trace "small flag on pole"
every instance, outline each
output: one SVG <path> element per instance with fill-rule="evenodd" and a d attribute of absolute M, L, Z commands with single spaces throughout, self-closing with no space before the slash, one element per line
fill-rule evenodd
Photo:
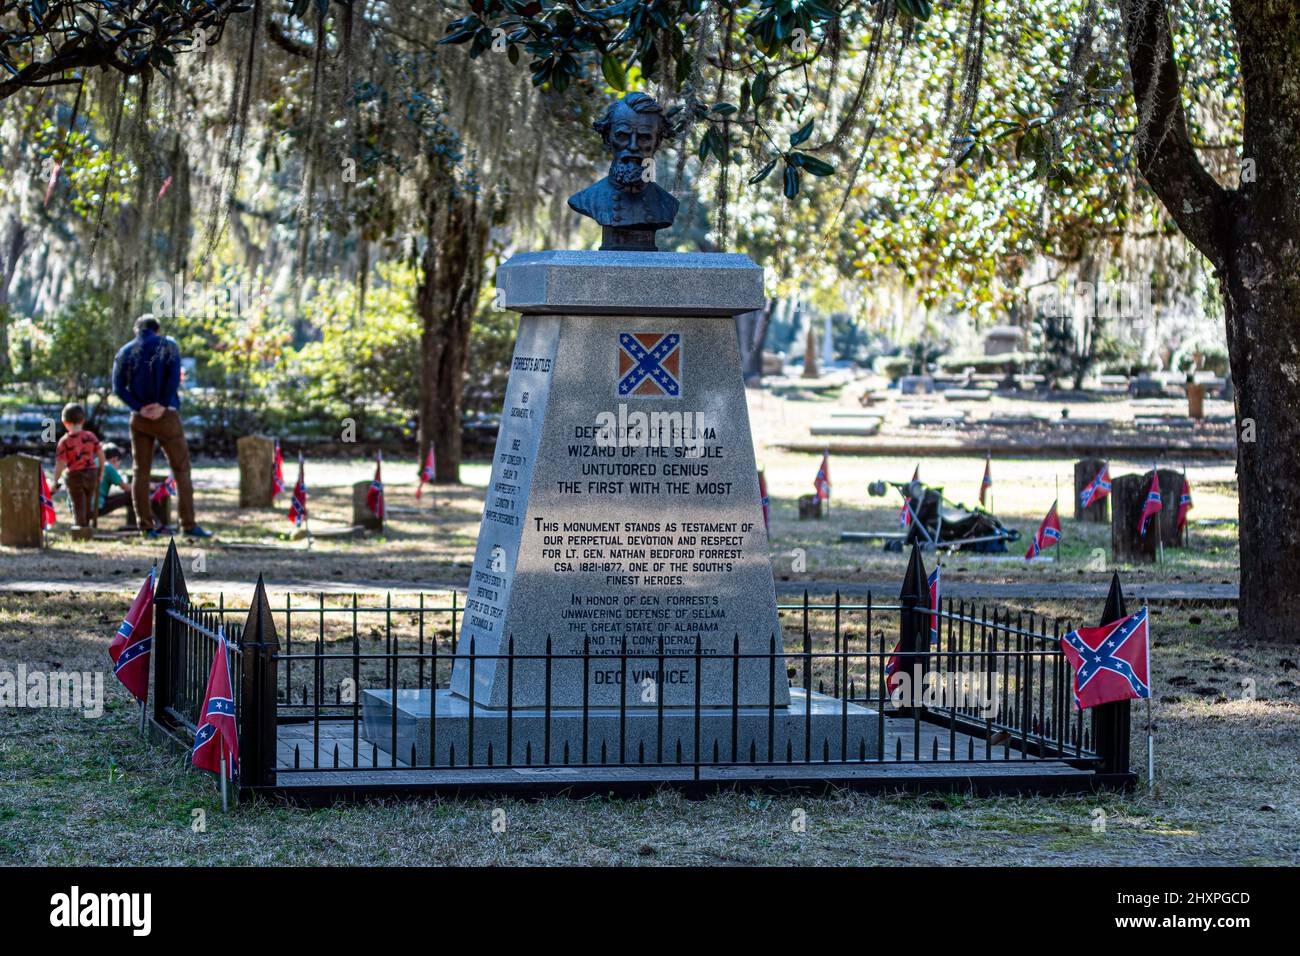
<path fill-rule="evenodd" d="M 831 497 L 831 481 L 829 475 L 829 449 L 825 449 L 823 454 L 823 458 L 813 484 L 819 501 L 829 501 Z"/>
<path fill-rule="evenodd" d="M 304 458 L 300 451 L 299 458 L 299 471 L 297 481 L 293 491 L 288 517 L 296 526 L 301 526 L 308 516 L 307 500 L 308 495 L 304 472 Z"/>
<path fill-rule="evenodd" d="M 1062 532 L 1057 509 L 1057 504 L 1055 500 L 1049 511 L 1045 516 L 1040 525 L 1025 554 L 1025 559 L 1029 560 L 1036 557 L 1046 548 L 1060 541 L 1062 536 Z"/>
<path fill-rule="evenodd" d="M 273 499 L 284 491 L 285 486 L 282 451 L 278 439 L 275 444 L 274 455 L 274 465 L 272 479 L 272 493 Z"/>
<path fill-rule="evenodd" d="M 986 506 L 986 497 L 992 486 L 991 465 L 991 456 L 986 456 L 986 463 L 984 472 L 979 491 L 979 499 L 981 507 Z"/>
<path fill-rule="evenodd" d="M 223 627 L 219 627 L 217 641 L 192 752 L 192 762 L 195 767 L 221 774 L 223 766 L 232 780 L 239 762 L 239 749 L 232 689 L 227 656 L 227 644 Z"/>
<path fill-rule="evenodd" d="M 382 453 L 377 451 L 375 475 L 367 491 L 366 502 L 367 508 L 382 522 L 385 518 L 386 511 L 384 497 L 384 492 L 381 474 Z"/>
<path fill-rule="evenodd" d="M 910 495 L 907 495 L 901 508 L 898 517 L 899 526 L 905 528 L 909 526 L 912 520 L 910 505 Z M 911 482 L 914 483 L 919 481 L 919 462 L 915 467 Z"/>
<path fill-rule="evenodd" d="M 40 470 L 40 485 L 38 495 L 40 507 L 42 531 L 47 530 L 55 525 L 57 518 L 57 512 L 53 502 L 52 491 L 49 485 L 42 466 Z"/>
<path fill-rule="evenodd" d="M 1163 507 L 1161 493 L 1158 480 L 1158 472 L 1153 469 L 1153 477 L 1140 518 L 1139 535 L 1145 537 L 1150 518 L 1161 511 Z"/>
<path fill-rule="evenodd" d="M 416 499 L 419 500 L 422 496 L 423 485 L 427 482 L 431 483 L 435 480 L 436 474 L 436 466 L 435 449 L 431 442 L 429 447 L 425 461 L 420 470 L 419 478 L 419 482 L 416 493 Z"/>
<path fill-rule="evenodd" d="M 1112 487 L 1111 479 L 1109 473 L 1109 464 L 1107 461 L 1099 472 L 1080 493 L 1080 501 L 1081 509 L 1085 509 L 1108 496 Z"/>
<path fill-rule="evenodd" d="M 1144 607 L 1134 614 L 1107 625 L 1070 631 L 1060 639 L 1061 649 L 1075 670 L 1073 694 L 1076 706 L 1081 710 L 1106 703 L 1131 699 L 1145 699 L 1150 698 L 1148 609 Z"/>
<path fill-rule="evenodd" d="M 1183 490 L 1179 500 L 1176 531 L 1181 534 L 1186 527 L 1188 514 L 1189 510 L 1194 506 L 1190 489 L 1190 485 L 1184 476 Z"/>
<path fill-rule="evenodd" d="M 759 488 L 762 510 L 765 526 L 765 530 L 770 530 L 770 498 L 767 490 L 764 471 L 760 469 L 758 475 Z"/>
<path fill-rule="evenodd" d="M 176 493 L 176 484 L 173 476 L 169 476 L 151 493 L 150 500 L 153 502 L 162 502 Z"/>
<path fill-rule="evenodd" d="M 152 647 L 154 588 L 155 571 L 151 570 L 130 607 L 110 645 L 109 654 L 114 664 L 114 675 L 135 698 L 143 702 L 148 696 L 150 658 Z"/>

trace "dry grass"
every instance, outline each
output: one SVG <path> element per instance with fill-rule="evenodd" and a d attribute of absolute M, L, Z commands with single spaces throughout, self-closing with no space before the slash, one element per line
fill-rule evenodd
<path fill-rule="evenodd" d="M 1162 609 L 1153 618 L 1158 784 L 1156 791 L 1077 798 L 975 798 L 968 796 L 870 796 L 848 793 L 822 797 L 733 793 L 691 802 L 670 791 L 639 800 L 423 801 L 305 811 L 256 802 L 222 816 L 212 778 L 188 770 L 184 756 L 144 744 L 135 730 L 136 708 L 108 673 L 108 711 L 97 721 L 59 710 L 5 710 L 0 718 L 0 864 L 487 864 L 678 865 L 923 863 L 934 864 L 1295 864 L 1300 861 L 1300 774 L 1295 747 L 1300 702 L 1293 650 L 1244 646 L 1236 640 L 1228 610 Z M 0 669 L 107 670 L 106 646 L 130 596 L 126 594 L 0 596 Z M 1105 833 L 1092 832 L 1092 812 L 1099 806 L 1108 817 Z M 798 808 L 807 812 L 807 831 L 796 834 L 789 823 Z M 499 807 L 506 813 L 506 831 L 493 833 L 492 812 Z M 1038 611 L 1078 616 L 1079 608 L 1058 604 Z M 206 833 L 192 829 L 196 809 L 206 812 Z M 1254 680 L 1255 699 L 1243 699 L 1242 680 Z M 1135 726 L 1134 755 L 1145 753 L 1140 726 Z"/>

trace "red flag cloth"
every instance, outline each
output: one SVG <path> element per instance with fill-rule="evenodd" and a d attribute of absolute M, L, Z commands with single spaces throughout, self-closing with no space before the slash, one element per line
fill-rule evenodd
<path fill-rule="evenodd" d="M 308 511 L 307 504 L 308 494 L 305 482 L 303 457 L 300 452 L 299 461 L 299 471 L 297 481 L 293 491 L 288 517 L 296 526 L 300 526 L 308 518 Z"/>
<path fill-rule="evenodd" d="M 765 530 L 770 530 L 770 498 L 767 490 L 764 471 L 759 470 L 758 475 L 759 490 L 765 526 Z"/>
<path fill-rule="evenodd" d="M 1150 517 L 1161 511 L 1163 507 L 1157 472 L 1153 471 L 1153 478 L 1140 518 L 1139 535 L 1145 537 Z"/>
<path fill-rule="evenodd" d="M 1101 470 L 1080 493 L 1080 500 L 1081 508 L 1086 509 L 1092 504 L 1103 499 L 1109 495 L 1112 485 L 1109 473 L 1109 462 L 1103 465 Z"/>
<path fill-rule="evenodd" d="M 980 505 L 985 506 L 987 492 L 992 488 L 991 463 L 991 457 L 986 457 L 986 465 L 981 483 L 979 494 Z"/>
<path fill-rule="evenodd" d="M 417 500 L 422 497 L 422 492 L 423 484 L 427 482 L 434 482 L 436 474 L 436 466 L 435 451 L 432 443 L 428 450 L 425 462 L 421 468 L 419 478 L 416 495 Z"/>
<path fill-rule="evenodd" d="M 55 524 L 57 519 L 57 513 L 53 503 L 51 490 L 42 467 L 40 471 L 40 485 L 38 496 L 40 505 L 42 530 L 47 530 Z"/>
<path fill-rule="evenodd" d="M 1080 710 L 1111 702 L 1133 699 L 1144 699 L 1150 697 L 1148 608 L 1144 607 L 1135 613 L 1114 623 L 1092 628 L 1080 628 L 1059 638 L 1061 649 L 1075 670 L 1073 693 L 1076 705 Z"/>
<path fill-rule="evenodd" d="M 909 505 L 911 497 L 905 496 L 905 500 L 900 509 L 898 520 L 900 526 L 905 528 L 911 523 L 912 517 Z M 919 481 L 919 462 L 915 468 L 911 481 L 915 482 Z"/>
<path fill-rule="evenodd" d="M 275 445 L 274 458 L 274 466 L 272 480 L 272 492 L 273 498 L 277 496 L 285 490 L 285 484 L 283 466 L 283 458 L 281 448 L 278 440 Z"/>
<path fill-rule="evenodd" d="M 154 581 L 155 572 L 151 570 L 126 614 L 124 620 L 110 644 L 109 654 L 114 664 L 114 675 L 137 700 L 145 701 L 148 695 L 149 675 L 153 628 Z"/>
<path fill-rule="evenodd" d="M 220 774 L 220 756 L 225 755 L 228 776 L 233 780 L 240 756 L 232 688 L 227 657 L 227 644 L 223 628 L 219 627 L 217 644 L 211 666 L 199 723 L 192 752 L 192 762 L 195 767 Z"/>
<path fill-rule="evenodd" d="M 156 502 L 161 502 L 176 493 L 176 484 L 173 476 L 168 476 L 151 494 L 151 501 Z"/>
<path fill-rule="evenodd" d="M 1180 497 L 1176 529 L 1180 534 L 1186 527 L 1188 511 L 1193 507 L 1192 495 L 1190 490 L 1190 486 L 1184 477 L 1183 491 Z"/>
<path fill-rule="evenodd" d="M 818 500 L 829 501 L 831 494 L 831 483 L 829 475 L 829 452 L 827 448 L 824 452 L 822 461 L 814 481 L 814 486 L 816 490 Z"/>
<path fill-rule="evenodd" d="M 1057 509 L 1057 502 L 1054 501 L 1053 505 L 1042 521 L 1025 554 L 1025 559 L 1028 560 L 1038 556 L 1043 550 L 1061 540 L 1062 532 Z"/>
<path fill-rule="evenodd" d="M 381 453 L 377 453 L 375 475 L 367 491 L 366 501 L 367 507 L 380 521 L 384 521 L 385 515 L 384 493 L 381 475 Z"/>

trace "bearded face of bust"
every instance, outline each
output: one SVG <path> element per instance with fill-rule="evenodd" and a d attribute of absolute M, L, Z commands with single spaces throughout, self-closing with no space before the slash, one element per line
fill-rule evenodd
<path fill-rule="evenodd" d="M 653 179 L 653 157 L 661 139 L 663 119 L 660 113 L 636 111 L 620 102 L 610 118 L 611 124 L 606 136 L 607 144 L 613 154 L 609 170 L 609 180 L 620 191 L 639 194 Z"/>

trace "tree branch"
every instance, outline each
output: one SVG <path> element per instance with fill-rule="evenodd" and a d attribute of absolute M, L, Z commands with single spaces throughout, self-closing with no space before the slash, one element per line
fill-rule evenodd
<path fill-rule="evenodd" d="M 1184 236 L 1218 268 L 1226 258 L 1216 236 L 1216 223 L 1226 213 L 1228 194 L 1201 165 L 1189 137 L 1181 94 L 1181 81 L 1174 57 L 1166 0 L 1119 0 L 1138 116 L 1136 149 L 1139 171 L 1176 222 Z"/>

